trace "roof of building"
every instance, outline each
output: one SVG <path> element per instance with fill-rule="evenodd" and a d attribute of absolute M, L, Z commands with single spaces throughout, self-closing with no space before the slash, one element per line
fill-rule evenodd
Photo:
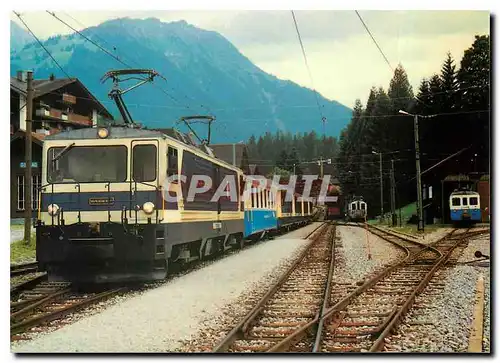
<path fill-rule="evenodd" d="M 33 142 L 40 146 L 42 146 L 46 135 L 33 132 L 32 133 L 32 138 Z M 26 132 L 22 130 L 18 130 L 12 135 L 11 136 L 11 143 L 16 140 L 20 139 L 24 139 Z"/>
<path fill-rule="evenodd" d="M 109 118 L 113 118 L 109 111 L 104 107 L 84 85 L 78 78 L 58 78 L 53 79 L 33 79 L 34 95 L 35 99 L 42 96 L 57 90 L 69 84 L 76 83 L 89 95 L 90 100 L 94 102 L 99 112 Z M 22 81 L 15 77 L 11 77 L 10 82 L 11 89 L 20 94 L 27 95 L 27 82 Z"/>

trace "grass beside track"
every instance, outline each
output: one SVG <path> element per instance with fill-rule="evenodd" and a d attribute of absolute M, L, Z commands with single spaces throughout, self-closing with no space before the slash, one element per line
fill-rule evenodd
<path fill-rule="evenodd" d="M 10 258 L 11 264 L 25 262 L 36 259 L 36 239 L 34 233 L 31 237 L 31 243 L 28 245 L 26 245 L 24 240 L 19 240 L 14 242 L 10 244 Z"/>
<path fill-rule="evenodd" d="M 423 234 L 417 230 L 417 226 L 415 225 L 406 225 L 402 227 L 390 227 L 390 229 L 395 231 L 409 234 L 418 236 Z M 432 225 L 425 225 L 424 230 L 424 234 L 432 233 L 433 232 L 445 226 L 438 224 L 434 224 Z"/>

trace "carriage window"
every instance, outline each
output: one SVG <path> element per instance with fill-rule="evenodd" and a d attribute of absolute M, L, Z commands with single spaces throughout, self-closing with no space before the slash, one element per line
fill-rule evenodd
<path fill-rule="evenodd" d="M 478 205 L 478 198 L 476 197 L 470 197 L 469 202 L 470 205 Z"/>
<path fill-rule="evenodd" d="M 177 149 L 174 148 L 169 146 L 168 149 L 167 153 L 168 163 L 167 176 L 171 176 L 177 174 L 178 172 L 178 154 Z"/>
<path fill-rule="evenodd" d="M 467 206 L 468 204 L 468 202 L 467 197 L 463 197 L 462 200 L 462 204 L 463 206 Z"/>
<path fill-rule="evenodd" d="M 138 145 L 133 148 L 133 180 L 141 182 L 150 182 L 156 180 L 157 158 L 157 149 L 155 145 Z"/>
<path fill-rule="evenodd" d="M 460 206 L 460 198 L 454 197 L 456 198 L 452 198 L 452 206 Z"/>

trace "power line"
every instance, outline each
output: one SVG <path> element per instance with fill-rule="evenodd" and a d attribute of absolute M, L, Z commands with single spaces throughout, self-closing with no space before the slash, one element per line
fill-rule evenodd
<path fill-rule="evenodd" d="M 371 33 L 367 26 L 363 20 L 361 16 L 357 10 L 355 10 L 356 13 L 361 22 L 373 41 L 384 58 L 386 62 L 392 71 L 394 72 L 394 69 L 387 58 L 382 50 Z"/>
<path fill-rule="evenodd" d="M 90 42 L 97 47 L 106 54 L 130 69 L 132 69 L 132 67 L 100 45 L 86 36 L 81 32 L 76 29 L 63 20 L 56 16 L 54 12 L 50 12 L 46 10 L 47 13 L 51 15 L 56 19 L 71 29 L 85 39 Z M 178 104 L 180 104 L 178 100 L 162 88 L 154 83 L 151 84 L 159 89 L 168 97 L 173 101 Z M 162 74 L 158 73 L 159 76 L 166 81 L 166 78 Z M 185 105 L 185 108 L 191 108 L 187 105 Z"/>
<path fill-rule="evenodd" d="M 62 23 L 64 24 L 75 32 L 77 33 L 85 39 L 90 42 L 97 47 L 102 51 L 122 64 L 128 68 L 132 68 L 130 65 L 124 62 L 116 56 L 100 45 L 91 39 L 86 36 L 81 32 L 76 29 L 63 20 L 61 19 L 53 12 L 46 10 L 47 13 L 51 15 Z"/>
<path fill-rule="evenodd" d="M 162 88 L 154 83 L 152 85 L 160 90 L 176 103 L 179 104 L 181 103 L 178 100 Z M 119 48 L 111 44 L 101 37 L 94 33 L 94 36 L 98 38 L 104 42 L 112 47 L 116 52 Z M 63 12 L 66 15 L 82 26 L 88 31 L 88 27 L 67 13 Z M 138 66 L 141 67 L 141 66 L 133 57 L 127 56 L 131 61 Z M 202 104 L 201 103 L 200 107 L 205 108 L 209 113 L 213 115 L 209 107 Z M 160 77 L 167 83 L 167 78 L 159 72 L 157 72 Z M 67 23 L 63 22 L 73 30 L 83 36 L 82 34 L 75 29 L 69 26 Z M 184 94 L 184 98 L 189 98 L 193 101 L 196 101 L 192 98 Z M 184 108 L 190 109 L 191 107 L 188 105 L 184 105 Z M 53 12 L 52 15 L 57 19 L 61 21 Z M 119 61 L 121 61 L 117 57 L 113 57 Z M 124 64 L 129 68 L 132 68 L 129 66 L 122 62 Z M 106 51 L 107 54 L 110 54 L 110 51 Z M 92 43 L 99 47 L 96 43 Z M 172 85 L 171 88 L 175 88 Z M 85 37 L 87 40 L 89 39 Z"/>
<path fill-rule="evenodd" d="M 325 135 L 325 125 L 326 119 L 323 114 L 319 103 L 319 100 L 316 89 L 314 85 L 312 74 L 309 67 L 305 50 L 301 37 L 300 33 L 294 12 L 292 9 L 291 11 L 295 27 L 301 48 L 305 63 L 313 89 L 319 113 L 320 113 L 321 118 L 323 125 L 323 135 Z"/>
<path fill-rule="evenodd" d="M 35 35 L 22 18 L 20 14 L 13 11 L 14 13 L 24 25 L 32 36 L 33 36 L 38 43 L 45 51 L 50 57 L 61 71 L 68 77 L 66 78 L 71 78 L 69 75 L 62 67 L 42 43 L 36 35 Z"/>
<path fill-rule="evenodd" d="M 357 10 L 355 10 L 356 13 L 361 22 L 373 41 L 376 46 L 386 62 L 393 73 L 395 72 L 394 68 L 393 68 L 388 59 L 376 41 L 366 24 Z M 426 104 L 416 96 L 412 97 L 425 106 L 430 108 L 430 106 Z"/>

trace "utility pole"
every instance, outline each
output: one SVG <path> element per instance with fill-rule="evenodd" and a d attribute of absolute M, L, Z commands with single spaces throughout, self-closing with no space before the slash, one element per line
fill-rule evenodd
<path fill-rule="evenodd" d="M 396 226 L 397 224 L 396 206 L 395 191 L 395 178 L 394 165 L 394 161 L 392 158 L 391 163 L 390 177 L 391 183 L 391 208 L 392 226 Z"/>
<path fill-rule="evenodd" d="M 383 198 L 383 183 L 382 164 L 382 153 L 379 153 L 379 157 L 380 181 L 380 193 L 381 211 L 381 222 L 383 221 L 384 217 Z"/>
<path fill-rule="evenodd" d="M 415 142 L 416 164 L 417 192 L 417 203 L 418 225 L 418 230 L 423 232 L 424 228 L 423 213 L 422 188 L 421 178 L 420 155 L 419 142 L 418 119 L 418 115 L 416 114 L 413 115 L 403 110 L 399 110 L 399 113 L 402 114 L 414 117 L 414 134 Z M 437 116 L 435 115 L 430 115 L 426 116 L 420 116 L 423 118 L 429 118 Z M 427 170 L 427 171 L 433 168 L 434 166 Z M 459 153 L 463 151 L 462 149 Z M 439 163 L 435 165 L 436 167 Z"/>
<path fill-rule="evenodd" d="M 418 231 L 424 231 L 423 216 L 422 193 L 421 177 L 420 158 L 419 142 L 418 119 L 418 115 L 414 115 L 414 123 L 415 143 L 416 161 L 417 191 L 418 225 Z"/>
<path fill-rule="evenodd" d="M 26 164 L 24 185 L 25 191 L 25 226 L 24 237 L 25 243 L 29 245 L 31 241 L 31 229 L 32 207 L 32 133 L 32 120 L 33 98 L 34 91 L 33 86 L 33 75 L 32 71 L 27 71 L 27 88 L 26 119 L 25 154 L 25 160 Z"/>
<path fill-rule="evenodd" d="M 322 180 L 323 177 L 323 159 L 321 155 L 320 157 L 320 174 Z"/>

